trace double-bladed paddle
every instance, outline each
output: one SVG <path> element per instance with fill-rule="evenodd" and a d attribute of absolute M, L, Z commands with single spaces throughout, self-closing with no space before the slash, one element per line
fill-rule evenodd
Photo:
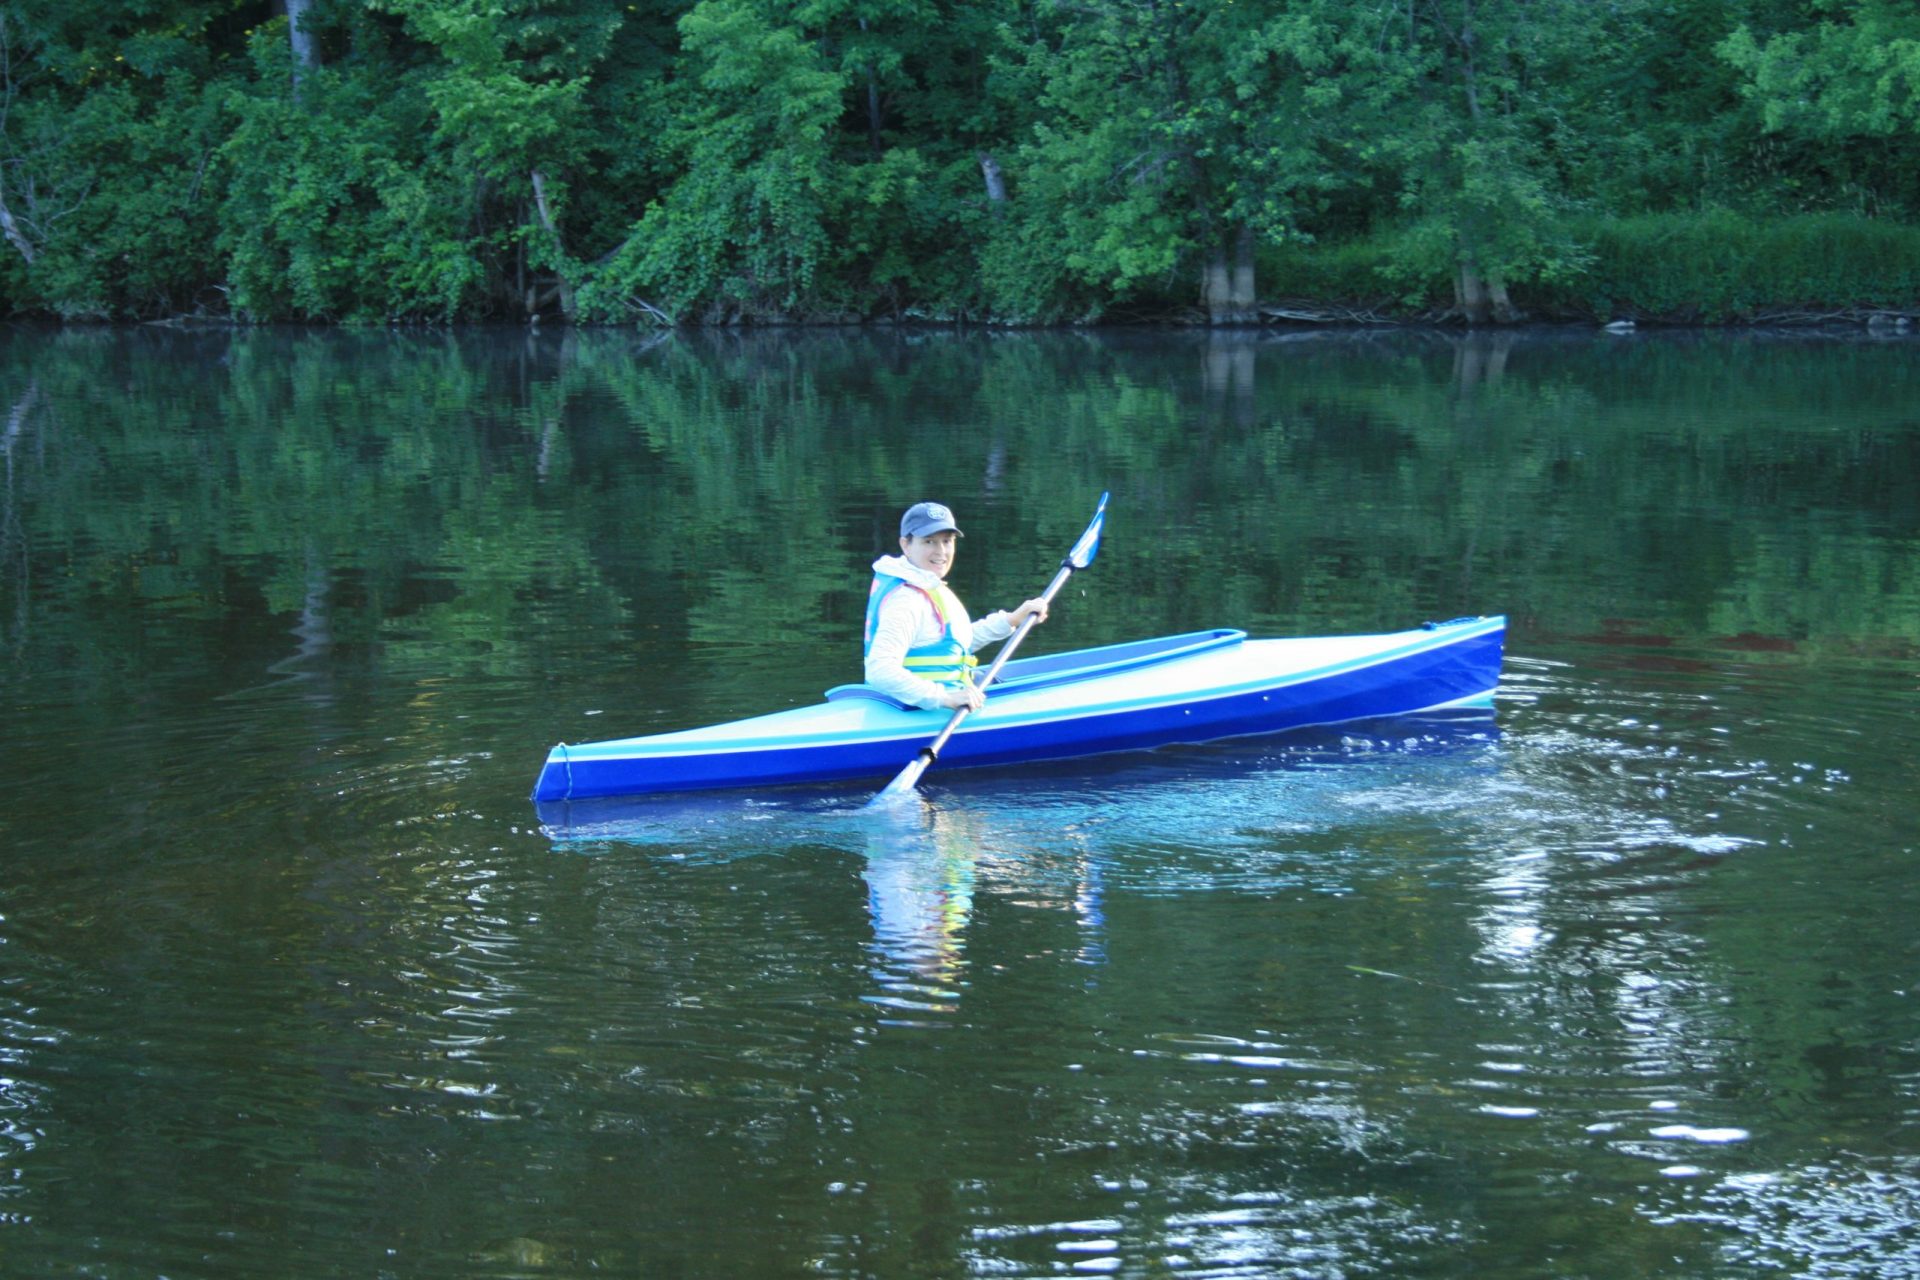
<path fill-rule="evenodd" d="M 935 761 L 953 733 L 972 709 L 963 705 L 956 710 L 940 733 L 910 761 L 869 804 L 877 804 L 912 791 L 922 774 Z M 1093 518 L 1066 558 L 1040 598 L 1043 603 L 1049 603 L 1071 574 L 1090 565 L 1097 554 L 1109 494 L 1103 492 Z M 991 684 L 1036 620 L 1030 613 L 1006 642 L 978 684 L 983 689 Z"/>

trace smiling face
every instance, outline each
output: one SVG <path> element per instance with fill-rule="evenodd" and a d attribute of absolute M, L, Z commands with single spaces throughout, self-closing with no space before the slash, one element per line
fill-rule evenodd
<path fill-rule="evenodd" d="M 901 536 L 900 541 L 903 557 L 914 566 L 944 579 L 950 570 L 957 551 L 957 534 L 951 530 L 944 530 L 923 536 Z"/>

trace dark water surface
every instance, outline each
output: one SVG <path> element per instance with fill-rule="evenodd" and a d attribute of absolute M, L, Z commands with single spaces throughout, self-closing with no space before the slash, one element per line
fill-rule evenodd
<path fill-rule="evenodd" d="M 9 1276 L 1896 1276 L 1920 1269 L 1920 344 L 1780 337 L 927 335 L 392 335 L 15 330 L 0 342 L 0 1273 Z M 1509 665 L 1491 722 L 1384 726 L 1011 773 L 930 774 L 922 806 L 875 818 L 862 788 L 591 807 L 544 831 L 526 797 L 547 746 L 774 711 L 854 676 L 867 565 L 910 500 L 943 497 L 969 531 L 954 581 L 978 610 L 1038 591 L 1106 488 L 1115 496 L 1100 563 L 1073 582 L 1031 652 L 1223 625 L 1268 634 L 1385 630 L 1473 612 L 1510 614 Z"/>

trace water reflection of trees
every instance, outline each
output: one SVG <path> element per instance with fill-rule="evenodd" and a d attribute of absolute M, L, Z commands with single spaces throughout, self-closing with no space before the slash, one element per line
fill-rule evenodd
<path fill-rule="evenodd" d="M 965 510 L 971 533 L 959 586 L 989 603 L 1038 582 L 1100 488 L 1117 492 L 1099 583 L 1067 601 L 1048 638 L 1066 644 L 1207 622 L 1280 630 L 1396 625 L 1432 614 L 1505 607 L 1539 628 L 1586 635 L 1621 617 L 1658 634 L 1751 636 L 1856 645 L 1920 626 L 1920 436 L 1910 421 L 1917 378 L 1906 346 L 1736 338 L 1662 342 L 1424 334 L 1313 338 L 868 333 L 628 335 L 78 332 L 11 334 L 0 362 L 0 400 L 7 402 L 7 609 L 15 667 L 69 655 L 76 615 L 180 630 L 183 643 L 208 645 L 217 619 L 262 609 L 298 635 L 265 668 L 328 636 L 334 662 L 435 663 L 458 675 L 525 671 L 566 634 L 592 633 L 643 663 L 703 650 L 719 701 L 738 671 L 779 669 L 778 694 L 798 698 L 845 675 L 863 567 L 902 501 L 934 492 Z"/>

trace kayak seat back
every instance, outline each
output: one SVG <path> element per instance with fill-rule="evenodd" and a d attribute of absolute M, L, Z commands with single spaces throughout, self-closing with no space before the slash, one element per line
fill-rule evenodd
<path fill-rule="evenodd" d="M 1106 676 L 1181 659 L 1240 644 L 1247 636 L 1241 629 L 1217 629 L 1007 661 L 989 692 L 991 696 L 1002 697 Z M 829 689 L 825 696 L 831 701 L 865 697 L 905 709 L 913 709 L 868 684 L 846 684 Z"/>

